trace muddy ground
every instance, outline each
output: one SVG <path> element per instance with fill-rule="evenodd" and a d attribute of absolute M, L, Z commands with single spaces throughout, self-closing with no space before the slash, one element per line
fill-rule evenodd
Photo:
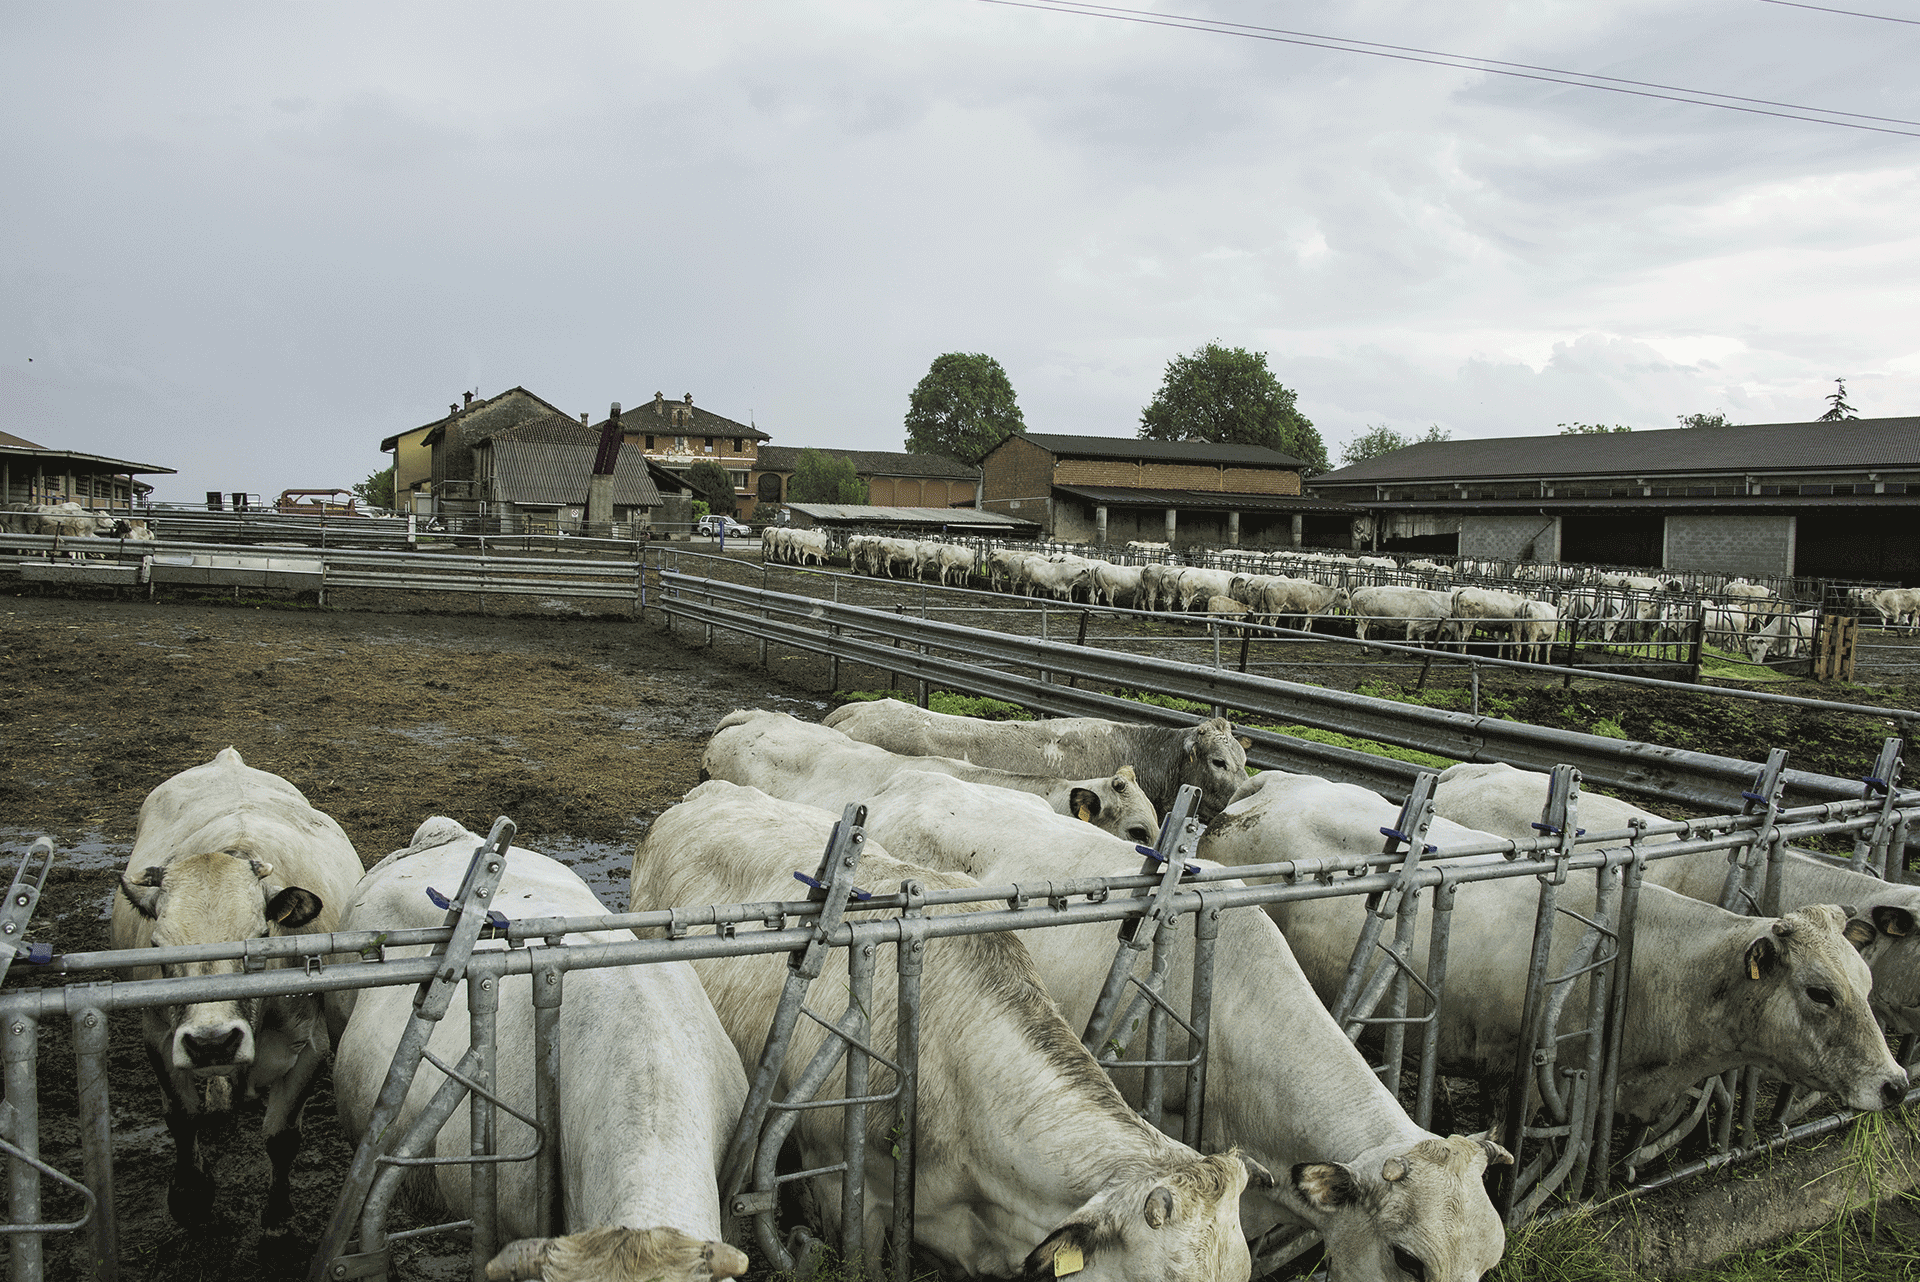
<path fill-rule="evenodd" d="M 697 781 L 700 751 L 715 721 L 737 706 L 773 707 L 816 719 L 835 703 L 822 659 L 774 652 L 762 670 L 753 644 L 723 633 L 711 650 L 695 628 L 671 636 L 654 621 L 585 615 L 560 603 L 486 602 L 487 614 L 455 613 L 474 604 L 414 597 L 336 596 L 324 610 L 308 602 L 114 601 L 95 596 L 12 590 L 0 597 L 0 851 L 17 851 L 43 832 L 63 850 L 29 936 L 65 952 L 106 947 L 105 914 L 142 799 L 155 784 L 231 745 L 251 764 L 286 777 L 341 823 L 368 864 L 406 843 L 423 817 L 443 812 L 482 832 L 501 813 L 517 820 L 519 843 L 571 861 L 611 906 L 623 907 L 629 852 L 652 819 Z M 238 1120 L 220 1161 L 221 1218 L 190 1236 L 166 1218 L 163 1199 L 171 1154 L 131 1018 L 113 1032 L 114 1135 L 124 1278 L 222 1281 L 301 1276 L 351 1155 L 324 1086 L 307 1110 L 306 1148 L 296 1168 L 297 1221 L 286 1238 L 262 1239 L 255 1224 L 266 1171 L 255 1117 Z M 1631 735 L 1760 761 L 1775 742 L 1793 745 L 1797 767 L 1860 774 L 1887 731 L 1883 720 L 1703 704 L 1684 696 L 1488 676 L 1482 689 L 1490 712 L 1582 730 L 1609 719 Z M 78 1171 L 68 1033 L 51 1023 L 42 1037 L 43 1152 L 60 1169 Z M 1280 674 L 1347 688 L 1414 678 L 1351 660 L 1351 651 L 1309 646 L 1292 649 Z M 916 589 L 815 579 L 790 581 L 792 590 L 912 608 Z M 401 1249 L 402 1277 L 457 1276 L 464 1247 L 433 1240 Z M 84 1242 L 73 1234 L 49 1241 L 50 1278 L 84 1277 Z M 849 667 L 840 674 L 849 689 L 885 688 L 885 675 Z M 1852 689 L 1845 697 L 1899 705 L 1904 690 Z M 26 966 L 16 966 L 10 984 L 41 982 Z M 759 580 L 759 566 L 739 563 L 737 574 Z M 71 1202 L 50 1195 L 49 1211 L 66 1212 Z M 1429 689 L 1465 675 L 1437 673 Z"/>

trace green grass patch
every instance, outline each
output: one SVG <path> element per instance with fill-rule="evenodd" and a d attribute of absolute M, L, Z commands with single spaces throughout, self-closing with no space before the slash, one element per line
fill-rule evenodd
<path fill-rule="evenodd" d="M 1035 714 L 1020 706 L 1006 701 L 943 690 L 929 691 L 929 711 L 993 721 L 1034 720 Z M 913 696 L 903 691 L 836 691 L 834 697 L 843 703 L 867 702 L 888 699 L 913 703 Z"/>
<path fill-rule="evenodd" d="M 1458 762 L 1438 755 L 1329 731 L 1302 726 L 1263 726 L 1253 728 L 1294 738 L 1346 748 L 1376 756 L 1391 758 L 1441 770 Z"/>
<path fill-rule="evenodd" d="M 1706 678 L 1747 682 L 1789 683 L 1802 679 L 1787 675 L 1762 665 L 1757 665 L 1730 653 L 1703 647 L 1701 674 Z"/>
<path fill-rule="evenodd" d="M 1599 736 L 1623 740 L 1627 740 L 1631 738 L 1617 719 L 1601 718 L 1590 724 L 1589 732 Z"/>

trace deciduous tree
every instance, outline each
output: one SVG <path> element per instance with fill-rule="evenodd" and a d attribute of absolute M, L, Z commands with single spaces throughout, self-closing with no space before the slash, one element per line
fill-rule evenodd
<path fill-rule="evenodd" d="M 695 462 L 687 471 L 686 478 L 696 497 L 707 503 L 710 513 L 732 516 L 736 509 L 732 476 L 718 463 L 707 458 Z"/>
<path fill-rule="evenodd" d="M 1724 412 L 1717 409 L 1709 413 L 1695 413 L 1675 416 L 1682 428 L 1704 428 L 1723 427 L 1732 425 Z"/>
<path fill-rule="evenodd" d="M 905 420 L 907 452 L 918 454 L 938 455 L 972 463 L 1008 436 L 1027 430 L 1007 373 L 996 359 L 983 353 L 945 353 L 934 360 L 928 372 L 912 391 Z"/>
<path fill-rule="evenodd" d="M 1414 444 L 1451 440 L 1451 433 L 1439 428 L 1437 424 L 1431 425 L 1426 433 L 1417 437 L 1408 437 L 1382 423 L 1370 425 L 1367 432 L 1345 445 L 1342 450 L 1341 460 L 1343 465 L 1349 465 L 1388 454 Z"/>
<path fill-rule="evenodd" d="M 859 476 L 851 459 L 816 449 L 803 449 L 796 462 L 795 472 L 788 488 L 790 502 L 863 504 L 867 502 L 868 486 Z"/>
<path fill-rule="evenodd" d="M 1561 435 L 1628 433 L 1633 430 L 1630 426 L 1617 424 L 1611 425 L 1596 423 L 1574 423 L 1558 423 Z"/>
<path fill-rule="evenodd" d="M 392 509 L 394 502 L 395 469 L 390 466 L 372 474 L 364 480 L 353 484 L 351 488 L 354 493 L 364 504 L 375 507 Z"/>
<path fill-rule="evenodd" d="M 1138 433 L 1139 438 L 1168 441 L 1191 440 L 1263 446 L 1302 459 L 1309 473 L 1325 472 L 1328 466 L 1325 446 L 1311 422 L 1296 409 L 1296 393 L 1280 384 L 1267 365 L 1266 354 L 1210 343 L 1189 355 L 1179 356 L 1169 363 L 1159 391 L 1142 412 Z"/>

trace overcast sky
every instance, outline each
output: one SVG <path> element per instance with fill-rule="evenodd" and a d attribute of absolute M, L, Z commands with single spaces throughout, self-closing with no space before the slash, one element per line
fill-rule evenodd
<path fill-rule="evenodd" d="M 1031 431 L 1131 436 L 1170 359 L 1212 340 L 1265 352 L 1333 453 L 1372 423 L 1472 437 L 1541 434 L 1571 420 L 1669 427 L 1677 414 L 1723 408 L 1738 423 L 1814 419 L 1840 375 L 1862 417 L 1920 414 L 1920 141 L 1340 52 L 960 0 L 588 5 L 366 5 L 8 4 L 0 8 L 0 428 L 40 444 L 171 466 L 156 497 L 348 484 L 384 465 L 380 438 L 442 417 L 449 402 L 522 384 L 570 413 L 683 395 L 788 444 L 900 450 L 908 392 L 942 351 L 986 351 L 1009 371 Z M 1910 120 L 1920 119 L 1920 27 L 1745 0 L 1413 4 L 1412 0 L 1142 0 L 1134 5 Z M 1840 0 L 1840 6 L 1920 20 L 1920 0 Z"/>

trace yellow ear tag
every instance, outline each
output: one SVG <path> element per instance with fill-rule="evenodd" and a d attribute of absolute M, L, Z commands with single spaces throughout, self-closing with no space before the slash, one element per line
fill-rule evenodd
<path fill-rule="evenodd" d="M 1055 1277 L 1064 1277 L 1081 1271 L 1085 1268 L 1083 1252 L 1077 1245 L 1063 1245 L 1056 1252 L 1053 1259 L 1053 1272 Z"/>
<path fill-rule="evenodd" d="M 1757 981 L 1760 977 L 1760 969 L 1756 959 L 1749 959 L 1748 966 L 1750 978 Z"/>

